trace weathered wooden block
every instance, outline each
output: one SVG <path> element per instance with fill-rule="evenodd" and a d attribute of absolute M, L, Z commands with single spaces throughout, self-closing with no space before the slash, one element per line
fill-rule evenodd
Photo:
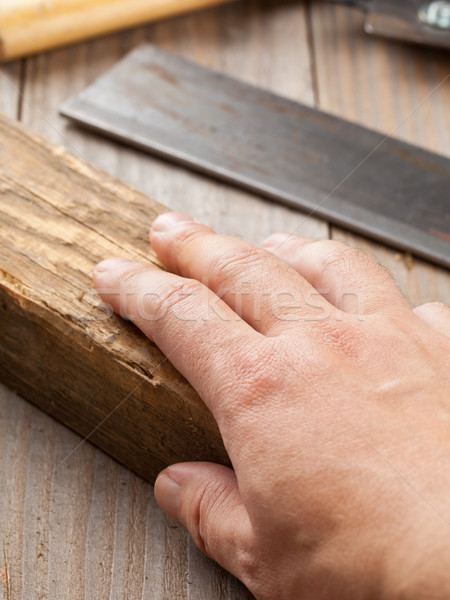
<path fill-rule="evenodd" d="M 100 300 L 92 287 L 91 274 L 96 262 L 113 255 L 155 261 L 147 240 L 150 223 L 165 207 L 58 147 L 28 133 L 17 123 L 0 115 L 0 380 L 23 396 L 91 441 L 150 482 L 162 468 L 176 461 L 203 460 L 227 463 L 228 459 L 213 417 L 196 393 L 157 348 L 133 326 L 112 313 Z"/>

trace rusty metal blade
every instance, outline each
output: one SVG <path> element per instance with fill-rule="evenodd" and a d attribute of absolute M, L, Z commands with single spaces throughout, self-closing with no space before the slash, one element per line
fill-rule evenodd
<path fill-rule="evenodd" d="M 379 134 L 354 124 L 250 86 L 149 45 L 144 45 L 135 50 L 79 95 L 65 103 L 61 112 L 75 121 L 120 140 L 275 200 L 302 210 L 450 268 L 450 159 Z"/>

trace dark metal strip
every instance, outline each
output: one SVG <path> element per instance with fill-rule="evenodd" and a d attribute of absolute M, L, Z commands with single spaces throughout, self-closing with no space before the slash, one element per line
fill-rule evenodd
<path fill-rule="evenodd" d="M 450 268 L 450 160 L 446 158 L 250 86 L 149 45 L 136 49 L 79 95 L 65 103 L 61 112 L 75 121 L 120 140 L 269 198 L 297 208 Z"/>

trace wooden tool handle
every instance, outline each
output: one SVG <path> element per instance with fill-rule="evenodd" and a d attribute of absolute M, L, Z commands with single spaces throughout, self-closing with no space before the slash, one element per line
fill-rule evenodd
<path fill-rule="evenodd" d="M 0 61 L 5 61 L 117 30 L 134 26 L 143 23 L 232 1 L 230 0 L 21 0 L 0 0 Z"/>

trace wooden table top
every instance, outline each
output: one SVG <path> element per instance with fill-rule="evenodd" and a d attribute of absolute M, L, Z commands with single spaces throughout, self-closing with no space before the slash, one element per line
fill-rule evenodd
<path fill-rule="evenodd" d="M 76 128 L 57 115 L 63 99 L 79 91 L 141 41 L 149 41 L 260 86 L 443 154 L 450 154 L 450 60 L 447 52 L 367 37 L 362 31 L 362 16 L 352 9 L 323 3 L 276 0 L 252 0 L 102 38 L 0 67 L 0 109 L 24 122 L 32 130 L 54 140 L 172 208 L 187 212 L 218 230 L 258 243 L 275 230 L 291 231 L 299 227 L 300 235 L 343 240 L 374 255 L 393 275 L 412 306 L 435 299 L 450 303 L 450 273 L 315 219 L 200 176 Z M 90 444 L 2 386 L 0 391 L 0 600 L 125 600 L 241 600 L 252 597 L 238 582 L 198 552 L 184 530 L 165 518 L 154 503 L 152 487 Z"/>

